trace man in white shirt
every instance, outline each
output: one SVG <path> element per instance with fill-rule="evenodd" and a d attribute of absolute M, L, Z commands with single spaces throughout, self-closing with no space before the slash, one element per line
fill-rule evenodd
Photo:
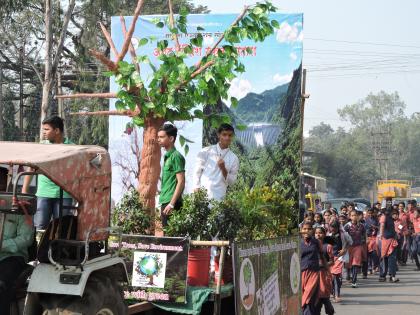
<path fill-rule="evenodd" d="M 219 142 L 217 144 L 204 148 L 198 153 L 194 173 L 194 189 L 197 190 L 201 187 L 205 188 L 207 191 L 209 199 L 221 200 L 226 196 L 227 187 L 231 185 L 236 181 L 239 168 L 239 159 L 229 148 L 233 140 L 235 134 L 234 129 L 230 124 L 222 124 L 218 129 L 217 133 Z"/>

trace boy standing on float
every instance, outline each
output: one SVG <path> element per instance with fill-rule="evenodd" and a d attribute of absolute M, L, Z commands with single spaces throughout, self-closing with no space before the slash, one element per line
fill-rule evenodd
<path fill-rule="evenodd" d="M 214 199 L 218 201 L 222 200 L 226 195 L 227 188 L 236 181 L 239 168 L 239 159 L 229 148 L 234 138 L 235 133 L 233 127 L 229 124 L 222 124 L 218 129 L 217 133 L 218 137 L 218 143 L 204 148 L 198 153 L 194 173 L 193 186 L 195 191 L 201 188 L 206 189 L 209 199 Z"/>
<path fill-rule="evenodd" d="M 185 185 L 185 158 L 175 149 L 175 142 L 177 135 L 177 128 L 171 124 L 164 124 L 160 129 L 158 133 L 158 144 L 165 149 L 164 162 L 162 170 L 161 189 L 159 200 L 161 207 L 161 219 L 163 228 L 167 226 L 169 217 L 173 211 L 181 208 L 182 204 L 182 195 Z"/>

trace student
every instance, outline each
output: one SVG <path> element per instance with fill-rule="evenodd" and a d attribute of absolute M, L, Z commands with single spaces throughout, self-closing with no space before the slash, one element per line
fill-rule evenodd
<path fill-rule="evenodd" d="M 314 222 L 314 213 L 312 212 L 306 212 L 304 216 L 304 220 L 299 224 L 299 228 L 301 228 L 303 224 L 307 222 L 310 223 L 311 226 L 313 226 Z"/>
<path fill-rule="evenodd" d="M 415 211 L 417 207 L 417 202 L 414 200 L 409 200 L 407 203 L 407 215 L 409 220 L 408 222 L 409 232 L 409 236 L 407 237 L 408 241 L 408 251 L 409 251 L 408 255 L 416 262 L 417 270 L 420 270 L 420 263 L 418 262 L 418 258 L 416 254 L 415 256 L 413 250 L 412 252 L 413 247 L 414 233 L 415 233 L 414 228 L 414 219 Z"/>
<path fill-rule="evenodd" d="M 234 138 L 234 128 L 229 124 L 222 124 L 218 129 L 217 133 L 218 137 L 218 144 L 203 148 L 197 155 L 193 181 L 195 191 L 202 187 L 206 188 L 209 199 L 221 200 L 224 199 L 228 187 L 236 181 L 239 168 L 239 159 L 229 148 Z"/>
<path fill-rule="evenodd" d="M 302 297 L 301 306 L 303 315 L 318 315 L 317 308 L 319 297 L 320 259 L 323 263 L 324 259 L 320 253 L 322 249 L 320 242 L 313 237 L 313 229 L 311 224 L 307 222 L 304 222 L 301 227 L 300 232 L 302 237 L 301 242 L 301 277 Z"/>
<path fill-rule="evenodd" d="M 396 249 L 398 245 L 396 238 L 395 227 L 391 212 L 392 212 L 392 208 L 388 207 L 385 212 L 385 214 L 381 216 L 380 221 L 380 241 L 381 245 L 379 246 L 381 253 L 380 272 L 379 281 L 383 283 L 386 279 L 386 275 L 389 274 L 390 278 L 390 282 L 397 282 L 400 280 L 396 276 L 397 262 Z"/>
<path fill-rule="evenodd" d="M 353 242 L 349 249 L 349 267 L 351 270 L 351 283 L 353 288 L 357 288 L 357 275 L 362 264 L 363 254 L 363 245 L 365 242 L 366 233 L 365 230 L 364 225 L 358 222 L 358 212 L 354 209 L 350 211 L 350 217 L 351 221 L 345 226 L 345 230 L 351 237 Z"/>
<path fill-rule="evenodd" d="M 330 268 L 330 271 L 332 275 L 333 283 L 333 288 L 332 292 L 334 297 L 334 301 L 337 303 L 341 302 L 341 297 L 340 293 L 342 284 L 342 275 L 344 264 L 344 256 L 347 252 L 347 243 L 345 239 L 344 232 L 340 228 L 340 224 L 336 221 L 331 223 L 329 236 L 333 239 L 334 243 L 333 248 L 333 263 Z"/>
<path fill-rule="evenodd" d="M 334 308 L 331 303 L 330 296 L 333 290 L 332 287 L 332 276 L 330 271 L 330 267 L 334 264 L 333 246 L 324 242 L 326 235 L 326 230 L 322 227 L 316 227 L 315 230 L 315 237 L 320 243 L 322 247 L 322 254 L 325 260 L 326 264 L 320 268 L 320 287 L 318 309 L 317 308 L 318 315 L 321 311 L 323 305 L 324 306 L 326 315 L 333 315 L 335 312 Z"/>
<path fill-rule="evenodd" d="M 399 217 L 400 223 L 402 227 L 401 229 L 402 235 L 402 243 L 398 257 L 398 260 L 401 265 L 404 266 L 406 265 L 408 258 L 408 242 L 409 244 L 408 238 L 410 233 L 409 232 L 409 219 L 406 213 L 405 212 L 405 203 L 401 201 L 398 205 Z"/>
<path fill-rule="evenodd" d="M 321 213 L 318 213 L 318 212 L 314 214 L 314 219 L 313 228 L 322 227 L 324 226 L 323 219 Z"/>
<path fill-rule="evenodd" d="M 330 210 L 326 210 L 323 215 L 324 224 L 323 227 L 327 230 L 328 230 L 330 223 L 332 219 L 332 212 Z"/>
<path fill-rule="evenodd" d="M 415 209 L 413 218 L 412 222 L 413 224 L 412 245 L 412 254 L 417 266 L 418 267 L 414 270 L 420 270 L 419 258 L 418 257 L 420 254 L 420 211 L 419 209 Z"/>
<path fill-rule="evenodd" d="M 60 193 L 60 187 L 54 184 L 50 179 L 43 175 L 38 175 L 38 180 L 36 196 L 37 196 L 37 209 L 34 218 L 34 224 L 37 229 L 46 229 L 52 217 L 55 219 L 59 217 Z M 42 129 L 43 143 L 50 144 L 74 144 L 64 137 L 64 124 L 63 119 L 57 116 L 53 116 L 47 118 L 42 121 Z M 72 198 L 67 192 L 63 191 L 63 203 L 62 216 L 71 215 L 71 209 L 65 208 L 72 205 Z M 24 177 L 22 193 L 28 193 L 32 176 L 30 175 Z"/>
<path fill-rule="evenodd" d="M 397 262 L 402 262 L 398 259 L 401 257 L 401 253 L 404 239 L 402 229 L 403 231 L 403 226 L 399 216 L 398 206 L 397 208 L 393 208 L 392 213 L 392 218 L 394 222 L 394 227 L 396 235 L 397 242 L 398 244 L 396 248 Z"/>
<path fill-rule="evenodd" d="M 367 238 L 368 262 L 368 273 L 371 274 L 379 270 L 379 261 L 377 243 L 377 238 L 379 227 L 379 222 L 375 214 L 374 209 L 368 209 L 366 215 L 365 226 Z"/>
<path fill-rule="evenodd" d="M 344 215 L 347 216 L 348 212 L 347 205 L 342 205 L 340 208 L 340 215 Z"/>
<path fill-rule="evenodd" d="M 159 202 L 161 205 L 161 219 L 163 228 L 167 226 L 169 217 L 172 212 L 181 208 L 182 204 L 182 194 L 185 184 L 185 158 L 175 149 L 175 142 L 177 135 L 177 128 L 171 124 L 164 124 L 160 129 L 158 133 L 158 144 L 165 149 L 164 162 L 162 170 L 161 191 L 160 190 Z"/>

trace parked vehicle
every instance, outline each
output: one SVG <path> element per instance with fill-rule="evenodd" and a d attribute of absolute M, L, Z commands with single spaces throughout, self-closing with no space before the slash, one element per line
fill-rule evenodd
<path fill-rule="evenodd" d="M 16 299 L 12 309 L 13 314 L 37 315 L 78 314 L 114 315 L 127 314 L 127 307 L 124 302 L 122 289 L 119 284 L 129 281 L 124 261 L 117 253 L 111 254 L 108 250 L 106 241 L 109 233 L 110 213 L 111 164 L 109 155 L 105 149 L 96 146 L 52 145 L 25 143 L 1 142 L 0 163 L 10 165 L 12 170 L 9 175 L 13 176 L 12 192 L 0 192 L 0 220 L 8 213 L 27 215 L 36 212 L 36 195 L 18 193 L 18 183 L 22 177 L 28 175 L 45 175 L 60 187 L 60 218 L 51 222 L 38 246 L 37 257 L 38 262 L 35 267 L 29 266 L 17 281 L 15 288 Z M 78 216 L 63 216 L 63 191 L 69 193 L 77 204 L 73 209 Z M 21 171 L 23 166 L 30 166 L 35 171 Z M 4 225 L 0 223 L 0 235 Z"/>

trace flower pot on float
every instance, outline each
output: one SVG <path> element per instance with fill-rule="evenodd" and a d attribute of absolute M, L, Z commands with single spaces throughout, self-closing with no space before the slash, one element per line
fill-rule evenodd
<path fill-rule="evenodd" d="M 187 280 L 187 284 L 191 286 L 209 286 L 209 279 L 210 257 L 210 248 L 197 248 L 195 249 L 190 249 L 188 257 Z"/>
<path fill-rule="evenodd" d="M 233 266 L 232 257 L 231 255 L 227 255 L 226 254 L 225 259 L 223 266 L 223 270 L 221 279 L 221 283 L 222 285 L 233 282 Z M 215 256 L 215 282 L 217 283 L 219 276 L 219 268 L 220 254 L 219 254 Z"/>

